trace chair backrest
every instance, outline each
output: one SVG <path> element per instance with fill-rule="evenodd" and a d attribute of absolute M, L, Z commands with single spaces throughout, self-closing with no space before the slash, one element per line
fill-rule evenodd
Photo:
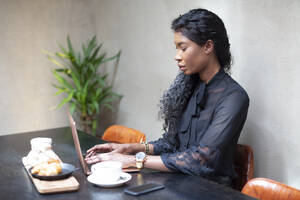
<path fill-rule="evenodd" d="M 300 190 L 291 187 L 273 180 L 265 178 L 254 178 L 247 182 L 242 191 L 245 194 L 261 200 L 299 200 L 300 198 Z"/>
<path fill-rule="evenodd" d="M 139 131 L 125 126 L 117 125 L 113 125 L 108 128 L 107 128 L 103 134 L 102 139 L 110 142 L 123 143 L 136 143 L 145 142 L 146 140 L 146 135 Z"/>
<path fill-rule="evenodd" d="M 234 188 L 240 191 L 241 191 L 243 187 L 249 180 L 253 178 L 254 170 L 254 157 L 252 148 L 248 145 L 237 144 L 235 155 L 234 163 L 235 165 L 235 169 L 238 176 L 234 181 Z"/>

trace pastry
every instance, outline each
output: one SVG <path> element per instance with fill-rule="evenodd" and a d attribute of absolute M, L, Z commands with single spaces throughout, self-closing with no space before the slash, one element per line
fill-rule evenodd
<path fill-rule="evenodd" d="M 34 166 L 31 171 L 32 174 L 38 174 L 40 176 L 50 176 L 57 175 L 62 172 L 62 169 L 61 164 L 59 160 L 51 159 L 47 160 L 49 161 L 43 162 L 42 162 Z"/>

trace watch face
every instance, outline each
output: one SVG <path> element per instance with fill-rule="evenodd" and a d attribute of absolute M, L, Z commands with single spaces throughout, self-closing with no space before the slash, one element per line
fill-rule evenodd
<path fill-rule="evenodd" d="M 146 156 L 147 155 L 143 152 L 140 152 L 136 154 L 136 159 L 139 160 L 144 160 L 144 159 Z"/>

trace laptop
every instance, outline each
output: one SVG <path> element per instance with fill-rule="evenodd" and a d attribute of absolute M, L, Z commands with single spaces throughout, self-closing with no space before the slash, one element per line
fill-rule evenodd
<path fill-rule="evenodd" d="M 91 173 L 90 169 L 89 169 L 88 165 L 84 159 L 83 156 L 81 149 L 80 143 L 77 132 L 76 125 L 76 124 L 73 118 L 69 112 L 68 111 L 68 115 L 70 126 L 72 131 L 72 135 L 75 147 L 80 163 L 81 166 L 85 175 L 90 175 Z M 125 172 L 137 172 L 141 170 L 134 166 L 127 166 L 129 167 L 124 167 L 122 170 Z"/>
<path fill-rule="evenodd" d="M 73 118 L 69 112 L 68 111 L 68 115 L 70 126 L 72 131 L 72 135 L 74 143 L 78 158 L 79 158 L 80 164 L 82 168 L 85 175 L 90 175 L 91 173 L 91 172 L 86 162 L 83 157 L 79 140 L 76 127 L 76 124 Z"/>

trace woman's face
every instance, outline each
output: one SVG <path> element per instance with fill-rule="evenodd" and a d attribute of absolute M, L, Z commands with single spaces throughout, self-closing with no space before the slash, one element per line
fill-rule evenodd
<path fill-rule="evenodd" d="M 199 73 L 205 69 L 208 64 L 209 58 L 209 57 L 205 49 L 205 45 L 201 46 L 190 40 L 186 37 L 180 32 L 175 32 L 174 37 L 174 41 L 176 46 L 177 52 L 174 58 L 177 61 L 179 69 L 185 73 L 183 74 L 189 75 Z"/>

